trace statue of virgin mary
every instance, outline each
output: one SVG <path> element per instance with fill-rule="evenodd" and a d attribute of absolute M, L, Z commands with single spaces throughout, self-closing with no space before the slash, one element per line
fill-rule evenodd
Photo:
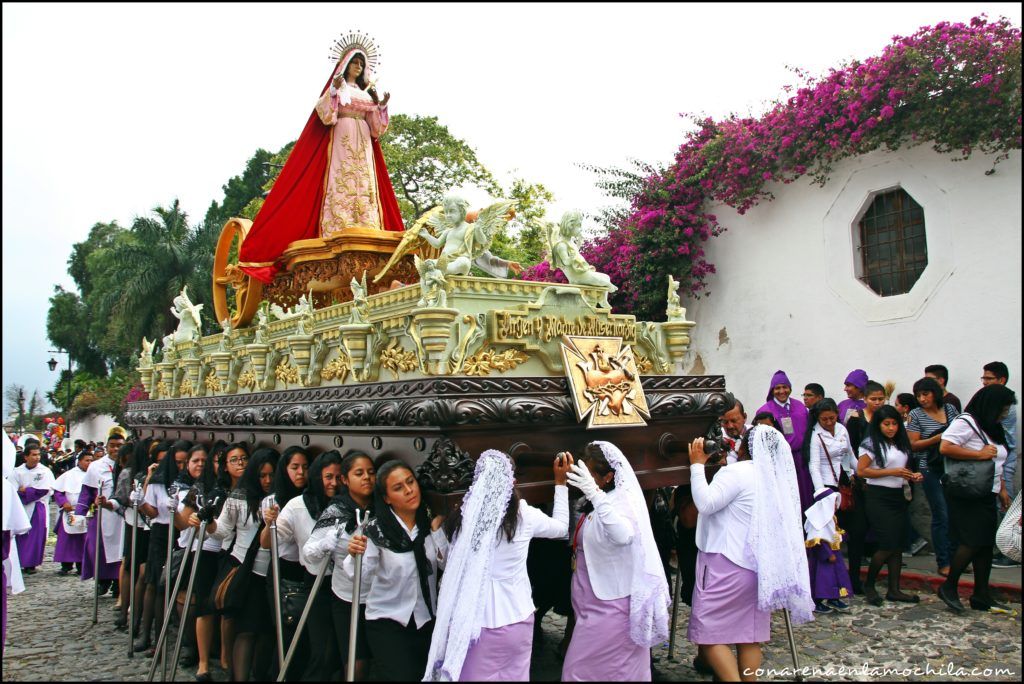
<path fill-rule="evenodd" d="M 337 57 L 330 77 L 289 157 L 243 243 L 239 256 L 239 265 L 246 273 L 269 285 L 279 268 L 278 259 L 293 241 L 336 236 L 348 228 L 402 231 L 404 226 L 378 139 L 388 129 L 388 94 L 379 98 L 372 81 L 380 56 L 374 40 L 362 34 L 348 33 L 335 43 L 332 53 Z"/>

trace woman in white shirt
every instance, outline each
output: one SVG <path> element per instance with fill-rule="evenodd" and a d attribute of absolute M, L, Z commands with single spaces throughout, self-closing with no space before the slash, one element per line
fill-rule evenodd
<path fill-rule="evenodd" d="M 988 611 L 991 607 L 1008 608 L 994 600 L 989 590 L 989 583 L 997 525 L 996 501 L 1005 512 L 1010 503 L 1002 472 L 1007 458 L 1007 437 L 1001 423 L 1016 400 L 1014 392 L 1000 384 L 992 384 L 979 390 L 965 408 L 964 412 L 951 421 L 940 442 L 940 453 L 948 459 L 975 461 L 994 461 L 992 491 L 980 497 L 966 498 L 960 495 L 949 480 L 948 466 L 943 482 L 949 517 L 951 536 L 959 542 L 945 583 L 938 588 L 938 595 L 955 613 L 965 611 L 957 592 L 959 578 L 969 564 L 974 563 L 974 592 L 970 599 L 971 609 Z"/>
<path fill-rule="evenodd" d="M 697 526 L 698 566 L 687 639 L 700 646 L 719 681 L 741 681 L 741 672 L 755 672 L 762 660 L 761 643 L 770 640 L 771 611 L 787 608 L 794 623 L 808 622 L 813 616 L 806 554 L 803 540 L 796 469 L 789 445 L 781 432 L 770 426 L 754 425 L 741 447 L 740 460 L 717 472 L 708 484 L 704 466 L 707 460 L 701 437 L 689 445 L 692 496 L 699 513 Z M 737 655 L 732 654 L 731 644 L 737 645 Z"/>
<path fill-rule="evenodd" d="M 370 457 L 361 452 L 353 451 L 345 455 L 339 466 L 338 490 L 316 523 L 303 548 L 307 558 L 318 569 L 329 556 L 333 561 L 334 573 L 329 566 L 327 573 L 331 578 L 330 606 L 334 637 L 342 663 L 348 663 L 352 604 L 354 588 L 353 581 L 341 568 L 348 553 L 348 545 L 355 530 L 357 512 L 366 524 L 373 516 L 374 494 L 376 470 Z M 355 646 L 355 680 L 360 681 L 366 678 L 369 666 L 370 652 L 366 634 L 366 613 L 365 604 L 369 591 L 369 583 L 361 583 L 358 601 L 357 632 Z"/>
<path fill-rule="evenodd" d="M 536 537 L 553 539 L 568 538 L 569 515 L 566 476 L 573 459 L 567 452 L 557 455 L 554 464 L 555 493 L 552 518 L 520 499 L 514 488 L 514 469 L 509 457 L 500 451 L 489 450 L 482 453 L 476 463 L 473 483 L 460 505 L 445 523 L 451 545 L 438 601 L 437 616 L 424 679 L 431 681 L 528 681 L 533 640 L 534 608 L 526 563 L 531 539 Z"/>
<path fill-rule="evenodd" d="M 145 566 L 145 579 L 146 587 L 142 605 L 142 615 L 139 632 L 133 648 L 135 652 L 147 651 L 156 635 L 151 633 L 155 623 L 157 630 L 162 623 L 164 607 L 162 597 L 158 599 L 158 584 L 166 561 L 168 536 L 171 532 L 168 488 L 177 477 L 179 466 L 177 460 L 169 452 L 174 442 L 166 439 L 155 447 L 153 463 L 148 466 L 141 492 L 142 497 L 137 511 L 150 520 L 150 533 Z M 182 452 L 182 466 L 188 448 Z"/>
<path fill-rule="evenodd" d="M 807 540 L 812 596 L 815 601 L 815 613 L 826 614 L 834 611 L 845 612 L 850 606 L 843 600 L 853 594 L 852 578 L 843 558 L 840 546 L 843 537 L 838 532 L 846 528 L 832 523 L 841 511 L 829 512 L 820 502 L 827 497 L 838 505 L 840 498 L 828 494 L 839 492 L 839 485 L 850 486 L 856 464 L 846 428 L 838 420 L 838 407 L 832 399 L 826 397 L 810 408 L 807 434 L 803 446 L 803 455 L 806 460 L 814 488 L 814 503 L 805 513 L 805 520 L 811 517 L 811 507 L 816 511 L 815 522 L 805 522 L 805 530 L 810 535 Z M 825 532 L 828 539 L 812 534 L 811 529 Z"/>
<path fill-rule="evenodd" d="M 584 449 L 583 465 L 573 464 L 567 478 L 568 483 L 580 489 L 588 501 L 572 535 L 573 564 L 572 601 L 576 622 L 563 665 L 562 681 L 620 680 L 625 681 L 650 681 L 650 648 L 668 638 L 669 631 L 668 608 L 671 602 L 664 570 L 652 532 L 646 500 L 630 464 L 622 452 L 610 442 L 592 442 Z"/>
<path fill-rule="evenodd" d="M 234 542 L 230 556 L 233 564 L 242 565 L 252 545 L 259 545 L 257 537 L 261 527 L 260 510 L 261 501 L 270 493 L 275 467 L 280 454 L 274 449 L 265 447 L 254 451 L 236 487 L 229 495 L 219 516 L 206 529 L 213 539 L 222 541 L 233 536 Z M 235 631 L 232 658 L 233 681 L 250 681 L 250 672 L 256 681 L 267 679 L 273 654 L 273 618 L 266 591 L 266 579 L 269 568 L 269 550 L 259 549 L 255 555 L 244 604 L 234 617 Z"/>
<path fill-rule="evenodd" d="M 871 605 L 880 606 L 884 603 L 875 588 L 875 582 L 883 564 L 888 566 L 888 588 L 885 600 L 917 604 L 920 597 L 902 592 L 899 587 L 902 565 L 902 552 L 906 543 L 906 515 L 912 490 L 909 483 L 923 481 L 923 475 L 913 470 L 912 450 L 901 415 L 893 406 L 884 405 L 873 412 L 866 439 L 859 446 L 858 475 L 866 480 L 865 500 L 868 520 L 876 539 L 877 550 L 872 557 L 865 581 L 865 598 Z"/>
<path fill-rule="evenodd" d="M 384 464 L 378 472 L 375 488 L 375 508 L 377 515 L 365 528 L 366 535 L 354 535 L 348 545 L 349 556 L 343 562 L 343 571 L 354 578 L 354 555 L 364 554 L 361 569 L 363 582 L 370 584 L 366 605 L 366 629 L 371 652 L 375 654 L 375 675 L 384 681 L 411 681 L 420 679 L 425 669 L 434 621 L 438 574 L 444 567 L 449 543 L 440 527 L 444 516 L 428 519 L 427 507 L 412 469 L 404 462 L 393 460 Z"/>

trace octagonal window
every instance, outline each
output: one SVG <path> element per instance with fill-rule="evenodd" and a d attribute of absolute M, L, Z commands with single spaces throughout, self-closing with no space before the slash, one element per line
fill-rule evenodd
<path fill-rule="evenodd" d="M 875 195 L 859 222 L 859 240 L 860 260 L 859 279 L 877 294 L 884 297 L 908 293 L 924 271 L 928 263 L 924 213 L 923 208 L 904 190 L 899 188 Z"/>

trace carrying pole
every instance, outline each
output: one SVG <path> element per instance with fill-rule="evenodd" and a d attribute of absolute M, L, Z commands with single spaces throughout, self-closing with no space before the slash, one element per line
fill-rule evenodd
<path fill-rule="evenodd" d="M 325 576 L 327 568 L 332 561 L 332 554 L 327 554 L 318 570 L 309 596 L 298 621 L 296 625 L 296 629 L 278 674 L 276 682 L 283 682 L 289 665 L 294 655 L 303 630 L 312 606 L 314 598 L 317 594 Z"/>
<path fill-rule="evenodd" d="M 100 546 L 103 542 L 102 531 L 102 519 L 103 507 L 97 503 L 95 519 L 96 521 L 96 542 L 94 550 L 94 595 L 92 624 L 98 624 L 99 585 L 100 563 Z M 97 498 L 102 497 L 103 482 L 101 478 L 99 485 L 99 491 Z"/>
<path fill-rule="evenodd" d="M 278 541 L 276 519 L 270 526 L 271 562 L 275 628 L 278 660 L 279 665 L 284 663 L 284 642 L 281 610 L 280 587 L 280 569 L 278 551 Z"/>
<path fill-rule="evenodd" d="M 675 574 L 675 579 L 673 591 L 672 616 L 671 619 L 668 660 L 675 660 L 675 650 L 677 634 L 677 622 L 679 606 L 681 595 L 681 585 L 682 581 L 681 568 L 677 566 Z"/>
<path fill-rule="evenodd" d="M 783 609 L 784 616 L 790 650 L 794 666 L 794 677 L 796 681 L 802 681 L 803 677 L 800 671 L 800 667 L 790 615 L 788 609 Z"/>
<path fill-rule="evenodd" d="M 185 596 L 181 620 L 171 663 L 171 670 L 170 681 L 175 681 L 175 679 L 183 636 L 186 628 L 188 614 L 198 567 L 201 558 L 202 546 L 205 540 L 206 527 L 208 523 L 204 521 L 200 525 L 198 533 L 198 539 L 194 553 L 191 570 Z"/>
<path fill-rule="evenodd" d="M 163 671 L 163 681 L 166 681 L 166 671 L 167 661 L 165 645 L 172 614 L 172 610 L 166 610 L 164 614 L 164 618 L 160 633 L 156 644 L 154 653 L 147 677 L 147 682 L 152 682 L 154 678 L 158 660 L 160 659 L 162 653 L 164 666 Z M 183 570 L 188 561 L 192 545 L 190 538 L 184 549 L 181 568 Z M 179 571 L 174 582 L 173 592 L 172 595 L 177 595 L 184 572 Z M 170 558 L 168 558 L 168 566 L 170 562 Z"/>
<path fill-rule="evenodd" d="M 348 655 L 346 673 L 346 681 L 355 682 L 356 647 L 361 589 L 361 567 L 363 554 L 354 555 L 354 573 L 348 648 Z M 356 526 L 353 536 L 362 534 L 367 518 L 367 514 L 357 509 L 355 513 Z"/>
<path fill-rule="evenodd" d="M 128 658 L 134 658 L 134 627 L 135 605 L 134 601 L 135 595 L 135 569 L 137 565 L 136 552 L 137 526 L 139 521 L 138 508 L 135 498 L 139 483 L 133 481 L 131 506 L 133 514 L 133 523 L 131 527 L 130 548 L 130 556 L 131 560 L 129 568 L 128 607 Z M 121 596 L 124 601 L 124 588 L 122 588 Z"/>

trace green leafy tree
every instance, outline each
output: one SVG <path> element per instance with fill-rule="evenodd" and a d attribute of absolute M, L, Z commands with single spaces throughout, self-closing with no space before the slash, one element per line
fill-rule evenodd
<path fill-rule="evenodd" d="M 225 196 L 221 202 L 214 201 L 208 210 L 203 224 L 216 226 L 218 230 L 232 217 L 243 216 L 244 211 L 254 198 L 262 197 L 267 183 L 277 175 L 277 168 L 272 165 L 275 154 L 261 148 L 250 157 L 242 174 L 233 176 L 222 187 Z"/>
<path fill-rule="evenodd" d="M 56 346 L 68 351 L 75 362 L 81 367 L 96 375 L 105 375 L 107 370 L 106 359 L 98 344 L 89 336 L 90 322 L 90 311 L 77 293 L 67 291 L 58 285 L 50 299 L 50 307 L 47 313 L 47 336 Z"/>
<path fill-rule="evenodd" d="M 502 190 L 491 174 L 478 159 L 475 151 L 464 141 L 452 135 L 446 126 L 440 123 L 437 117 L 413 116 L 399 114 L 391 117 L 389 131 L 379 139 L 403 218 L 408 223 L 438 203 L 450 189 L 469 184 L 475 185 L 499 197 Z"/>
<path fill-rule="evenodd" d="M 542 260 L 546 251 L 545 236 L 545 219 L 548 206 L 554 199 L 554 195 L 541 183 L 530 183 L 521 178 L 516 178 L 505 197 L 519 201 L 516 208 L 516 219 L 522 227 L 514 234 L 510 232 L 507 226 L 497 232 L 491 247 L 492 253 L 503 258 L 516 261 L 525 266 L 534 265 Z"/>

